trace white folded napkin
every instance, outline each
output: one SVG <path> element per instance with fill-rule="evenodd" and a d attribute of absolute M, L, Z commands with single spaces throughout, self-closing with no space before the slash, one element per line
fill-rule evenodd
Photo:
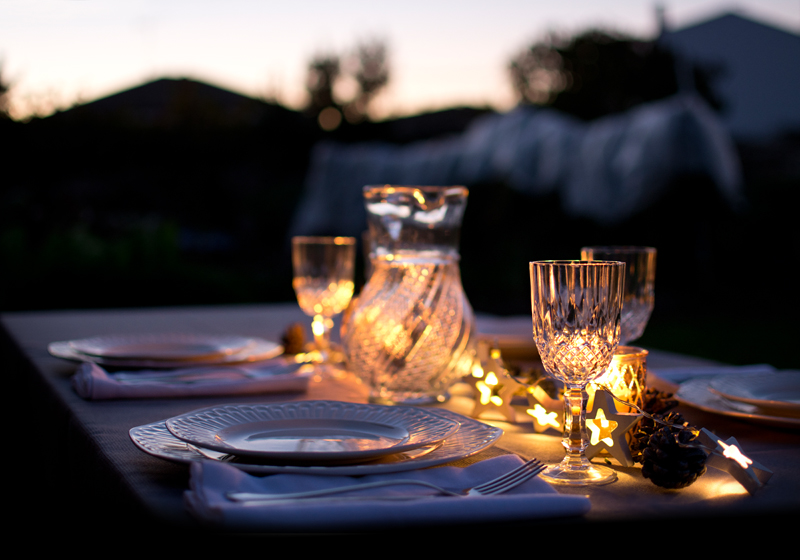
<path fill-rule="evenodd" d="M 281 493 L 311 490 L 391 479 L 418 479 L 449 489 L 464 489 L 493 479 L 519 466 L 523 461 L 515 455 L 501 455 L 464 467 L 439 467 L 399 473 L 353 477 L 315 475 L 281 474 L 259 477 L 253 476 L 225 463 L 210 461 L 196 462 L 191 466 L 190 489 L 184 493 L 185 504 L 192 515 L 204 522 L 237 530 L 276 531 L 358 530 L 404 526 L 412 523 L 418 525 L 520 520 L 583 515 L 590 510 L 590 502 L 587 496 L 561 495 L 538 476 L 506 493 L 492 496 L 458 497 L 443 496 L 430 489 L 408 485 L 385 487 L 329 496 L 322 500 L 306 499 L 285 503 L 235 503 L 226 498 L 226 493 L 233 491 Z M 419 500 L 347 500 L 353 496 L 398 496 L 419 495 Z"/>
<path fill-rule="evenodd" d="M 250 364 L 246 366 L 226 366 L 182 369 L 165 371 L 150 370 L 119 372 L 110 373 L 94 363 L 83 363 L 72 377 L 72 387 L 82 398 L 91 400 L 205 396 L 239 395 L 278 392 L 305 392 L 313 372 L 309 366 L 288 373 L 277 361 L 270 361 L 263 364 Z"/>
<path fill-rule="evenodd" d="M 662 379 L 677 384 L 679 384 L 690 379 L 698 377 L 704 377 L 708 378 L 720 375 L 737 374 L 746 374 L 773 373 L 777 370 L 772 366 L 765 364 L 756 364 L 758 365 L 738 366 L 714 366 L 682 367 L 662 369 L 657 369 L 653 374 Z"/>

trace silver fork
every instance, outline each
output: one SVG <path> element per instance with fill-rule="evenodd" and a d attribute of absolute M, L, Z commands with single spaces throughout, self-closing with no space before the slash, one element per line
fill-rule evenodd
<path fill-rule="evenodd" d="M 291 500 L 318 497 L 358 490 L 399 485 L 413 485 L 422 486 L 434 489 L 447 496 L 475 496 L 501 494 L 523 483 L 539 474 L 547 466 L 535 458 L 526 462 L 515 469 L 495 479 L 476 486 L 459 491 L 448 490 L 424 481 L 409 479 L 403 479 L 389 480 L 344 486 L 333 488 L 302 492 L 275 494 L 240 492 L 230 492 L 225 495 L 228 499 L 238 502 L 266 502 L 284 500 Z M 382 499 L 375 496 L 363 497 L 369 499 Z"/>

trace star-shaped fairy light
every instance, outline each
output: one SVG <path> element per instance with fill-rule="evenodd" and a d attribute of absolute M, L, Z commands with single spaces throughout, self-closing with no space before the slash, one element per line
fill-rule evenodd
<path fill-rule="evenodd" d="M 527 389 L 527 395 L 529 406 L 526 411 L 533 421 L 533 426 L 536 433 L 542 433 L 549 429 L 554 430 L 559 433 L 563 433 L 563 421 L 564 405 L 562 400 L 551 398 L 545 390 L 540 385 L 536 385 Z"/>
<path fill-rule="evenodd" d="M 635 413 L 621 413 L 617 411 L 614 399 L 605 389 L 599 389 L 595 392 L 591 416 L 586 417 L 586 426 L 589 433 L 589 441 L 586 450 L 586 457 L 590 459 L 606 449 L 622 466 L 629 467 L 634 465 L 626 435 L 629 430 L 635 425 L 642 415 Z"/>
<path fill-rule="evenodd" d="M 499 412 L 508 422 L 516 422 L 516 413 L 512 405 L 512 400 L 514 396 L 524 391 L 524 386 L 511 377 L 505 369 L 502 363 L 499 350 L 485 341 L 480 341 L 478 347 L 478 355 L 479 361 L 474 365 L 469 381 L 474 390 L 475 404 L 471 415 L 477 419 L 482 413 L 489 411 Z"/>
<path fill-rule="evenodd" d="M 700 432 L 699 437 L 700 441 L 710 449 L 710 453 L 705 465 L 730 473 L 750 494 L 753 494 L 767 482 L 772 475 L 772 472 L 745 455 L 735 438 L 731 437 L 725 442 L 703 427 Z"/>

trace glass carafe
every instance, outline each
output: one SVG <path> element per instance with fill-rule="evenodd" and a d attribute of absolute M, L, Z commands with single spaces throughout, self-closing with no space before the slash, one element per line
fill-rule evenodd
<path fill-rule="evenodd" d="M 370 387 L 370 401 L 382 403 L 421 404 L 446 400 L 449 386 L 471 371 L 476 354 L 476 333 L 473 311 L 464 293 L 460 278 L 458 244 L 461 223 L 469 191 L 463 187 L 419 187 L 386 185 L 363 187 L 369 227 L 371 274 L 359 297 L 342 333 L 349 368 Z"/>

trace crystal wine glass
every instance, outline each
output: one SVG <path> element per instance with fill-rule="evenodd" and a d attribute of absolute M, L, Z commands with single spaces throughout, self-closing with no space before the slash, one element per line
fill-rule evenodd
<path fill-rule="evenodd" d="M 589 261 L 597 260 L 606 261 L 617 261 L 626 263 L 623 307 L 622 311 L 620 345 L 626 345 L 642 336 L 651 314 L 654 306 L 654 287 L 657 249 L 650 247 L 628 246 L 598 246 L 596 247 L 582 247 L 581 252 L 581 259 Z"/>
<path fill-rule="evenodd" d="M 554 261 L 530 262 L 533 336 L 546 371 L 565 384 L 565 423 L 563 439 L 566 455 L 562 463 L 549 466 L 542 476 L 552 483 L 580 486 L 613 482 L 617 474 L 611 469 L 590 463 L 584 454 L 588 441 L 585 423 L 586 385 L 606 372 L 619 342 L 623 283 L 625 264 L 620 262 Z"/>
<path fill-rule="evenodd" d="M 308 315 L 313 317 L 312 330 L 314 337 L 314 349 L 319 354 L 316 361 L 323 363 L 333 363 L 330 332 L 333 327 L 333 317 L 346 309 L 353 295 L 354 287 L 354 268 L 356 241 L 353 237 L 315 237 L 297 236 L 292 238 L 293 285 L 301 309 Z"/>

